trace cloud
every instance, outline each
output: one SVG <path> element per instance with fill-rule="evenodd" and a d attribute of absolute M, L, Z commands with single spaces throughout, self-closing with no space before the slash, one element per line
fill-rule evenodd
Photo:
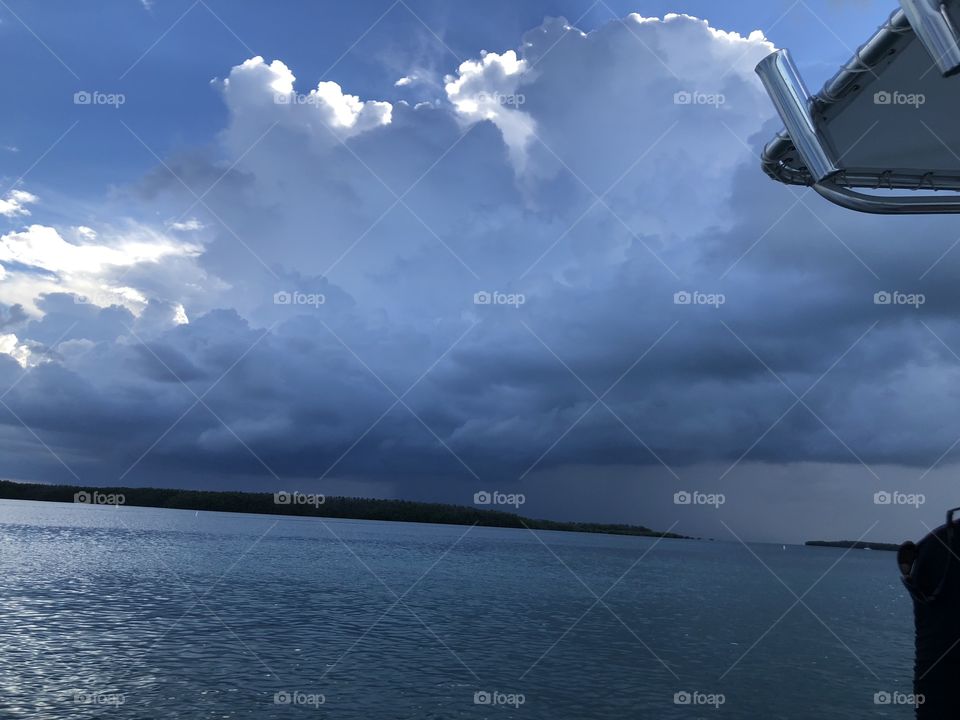
<path fill-rule="evenodd" d="M 0 330 L 13 327 L 27 320 L 28 316 L 21 305 L 4 305 L 0 304 Z M 4 275 L 2 270 L 0 270 L 0 279 L 3 279 Z"/>
<path fill-rule="evenodd" d="M 518 172 L 525 171 L 528 146 L 535 133 L 536 124 L 532 116 L 522 110 L 526 98 L 520 90 L 520 84 L 528 65 L 526 60 L 518 58 L 515 51 L 511 50 L 501 54 L 486 53 L 477 61 L 467 60 L 459 66 L 456 77 L 447 75 L 445 89 L 448 98 L 459 116 L 467 122 L 490 121 L 499 129 L 510 152 L 511 159 Z"/>
<path fill-rule="evenodd" d="M 295 91 L 295 76 L 281 60 L 274 60 L 268 64 L 259 56 L 250 59 L 232 69 L 228 78 L 219 83 L 231 114 L 230 124 L 223 134 L 228 145 L 245 150 L 262 135 L 269 123 L 305 133 L 312 141 L 324 146 L 391 123 L 392 104 L 380 101 L 361 101 L 359 97 L 344 93 L 336 82 L 322 81 L 305 95 Z"/>
<path fill-rule="evenodd" d="M 24 206 L 38 202 L 39 198 L 28 192 L 21 190 L 11 190 L 4 198 L 0 198 L 0 214 L 6 217 L 25 216 L 30 216 L 30 211 Z"/>
<path fill-rule="evenodd" d="M 202 251 L 201 245 L 176 241 L 146 226 L 133 225 L 118 233 L 111 229 L 104 241 L 98 241 L 99 234 L 91 228 L 82 225 L 73 229 L 74 241 L 68 241 L 56 228 L 42 225 L 31 225 L 24 229 L 0 235 L 0 266 L 3 270 L 4 283 L 0 290 L 0 302 L 15 303 L 40 313 L 38 299 L 46 293 L 73 293 L 77 300 L 104 306 L 115 304 L 127 306 L 138 312 L 148 303 L 148 296 L 162 291 L 160 281 L 164 267 L 185 263 L 192 264 Z M 181 275 L 176 280 L 177 288 L 171 292 L 182 296 L 184 278 L 200 273 L 195 269 L 185 271 L 181 266 Z M 139 277 L 145 267 L 155 276 L 150 281 Z"/>
<path fill-rule="evenodd" d="M 40 225 L 32 225 L 24 231 L 9 233 L 0 237 L 0 262 L 13 263 L 60 274 L 97 274 L 109 266 L 127 266 L 142 262 L 155 262 L 174 254 L 197 254 L 200 250 L 195 246 L 183 245 L 154 238 L 148 240 L 130 239 L 116 246 L 92 244 L 72 244 L 63 239 L 54 228 Z M 90 237 L 89 228 L 82 228 L 81 234 L 86 238 Z"/>
<path fill-rule="evenodd" d="M 180 232 L 190 232 L 204 229 L 205 225 L 195 218 L 191 218 L 187 220 L 169 223 L 168 227 L 172 230 Z"/>
<path fill-rule="evenodd" d="M 15 334 L 10 333 L 6 334 L 0 334 L 0 353 L 11 357 L 24 368 L 29 364 L 31 352 L 29 348 L 19 342 L 18 338 Z"/>

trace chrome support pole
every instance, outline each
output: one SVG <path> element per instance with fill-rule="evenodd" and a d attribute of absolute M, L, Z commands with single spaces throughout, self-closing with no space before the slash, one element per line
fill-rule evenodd
<path fill-rule="evenodd" d="M 756 70 L 786 128 L 793 143 L 815 181 L 820 182 L 839 170 L 818 129 L 812 110 L 812 98 L 787 50 L 781 49 L 769 55 L 758 64 Z"/>
<path fill-rule="evenodd" d="M 945 78 L 960 71 L 960 35 L 945 10 L 945 3 L 941 0 L 900 0 L 901 6 L 913 30 Z"/>

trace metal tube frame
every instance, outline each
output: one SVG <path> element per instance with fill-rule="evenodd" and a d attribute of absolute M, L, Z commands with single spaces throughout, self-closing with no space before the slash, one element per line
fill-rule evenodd
<path fill-rule="evenodd" d="M 941 0 L 900 0 L 900 4 L 913 30 L 945 78 L 960 71 L 960 35 L 946 12 L 945 3 Z"/>
<path fill-rule="evenodd" d="M 900 41 L 899 37 L 912 33 L 922 42 L 945 76 L 960 72 L 960 37 L 945 11 L 943 0 L 900 0 L 902 6 L 839 74 L 829 82 L 820 96 L 811 96 L 788 52 L 780 49 L 760 61 L 756 70 L 786 128 L 764 150 L 763 169 L 773 178 L 785 183 L 811 186 L 824 198 L 842 207 L 860 212 L 878 214 L 929 214 L 960 213 L 960 178 L 890 171 L 872 177 L 863 171 L 841 169 L 816 121 L 817 103 L 828 103 L 844 96 L 858 75 L 884 56 Z M 933 190 L 950 194 L 946 196 L 892 194 L 878 195 L 858 191 L 869 183 L 875 189 L 902 190 Z M 792 145 L 804 166 L 788 166 L 780 160 Z"/>
<path fill-rule="evenodd" d="M 953 194 L 949 197 L 889 195 L 874 195 L 861 192 L 839 185 L 829 179 L 813 185 L 814 190 L 823 197 L 831 202 L 844 208 L 864 213 L 900 215 L 911 214 L 960 214 L 960 194 Z"/>
<path fill-rule="evenodd" d="M 838 172 L 839 168 L 819 131 L 813 112 L 813 100 L 787 50 L 782 48 L 766 57 L 755 67 L 798 152 L 815 182 L 819 182 Z"/>

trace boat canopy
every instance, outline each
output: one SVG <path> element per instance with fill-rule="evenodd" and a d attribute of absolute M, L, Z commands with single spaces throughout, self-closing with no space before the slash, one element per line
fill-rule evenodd
<path fill-rule="evenodd" d="M 960 32 L 960 0 L 901 0 L 901 6 L 828 82 L 818 94 L 810 95 L 788 51 L 782 48 L 763 59 L 756 69 L 785 127 L 764 149 L 761 168 L 772 178 L 785 184 L 809 186 L 837 205 L 862 212 L 896 214 L 921 213 L 960 213 Z"/>

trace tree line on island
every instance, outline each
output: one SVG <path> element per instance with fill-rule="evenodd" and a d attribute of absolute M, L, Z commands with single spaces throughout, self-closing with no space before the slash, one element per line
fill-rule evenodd
<path fill-rule="evenodd" d="M 113 504 L 170 509 L 371 520 L 482 526 L 687 539 L 686 535 L 657 531 L 641 526 L 625 524 L 570 522 L 527 518 L 510 512 L 458 505 L 387 499 L 344 497 L 328 497 L 298 493 L 265 493 L 230 491 L 210 491 L 164 488 L 96 487 L 38 484 L 0 481 L 0 499 L 43 501 L 106 505 Z"/>
<path fill-rule="evenodd" d="M 825 547 L 831 547 L 847 549 L 862 549 L 892 551 L 898 550 L 899 544 L 878 542 L 858 541 L 808 541 L 804 544 L 808 546 Z"/>

